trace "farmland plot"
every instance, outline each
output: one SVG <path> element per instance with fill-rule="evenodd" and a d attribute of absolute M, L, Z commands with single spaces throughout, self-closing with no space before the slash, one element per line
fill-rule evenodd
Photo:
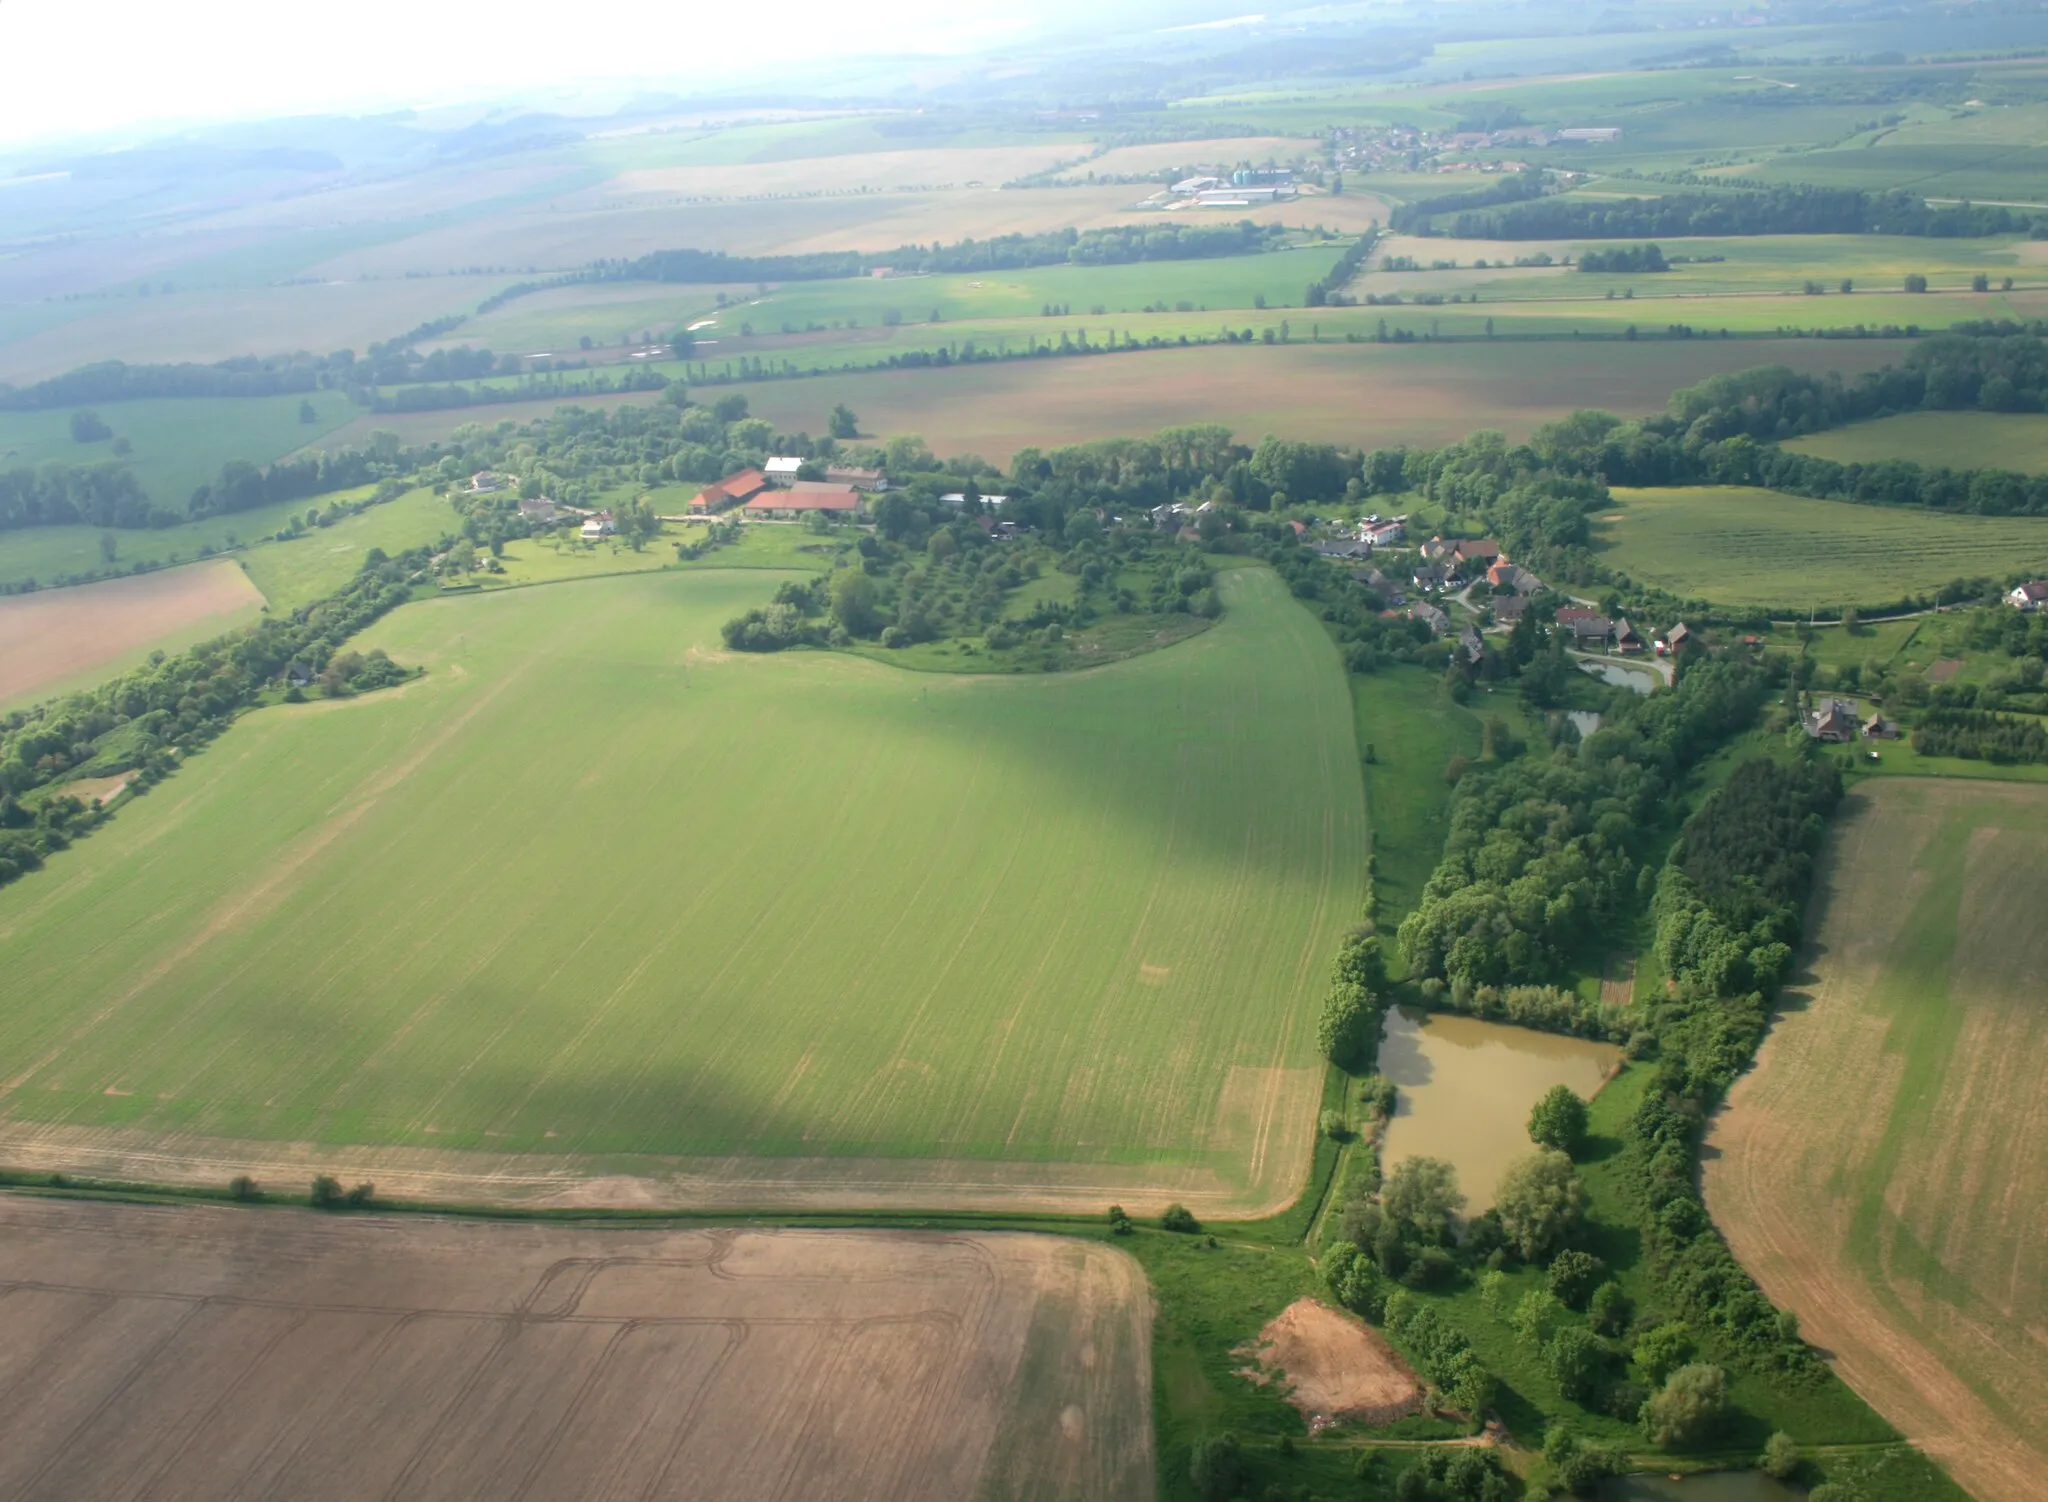
<path fill-rule="evenodd" d="M 569 1203 L 1158 1206 L 1261 1209 L 1289 1202 L 1306 1168 L 1322 1076 L 1312 1022 L 1327 963 L 1363 901 L 1364 810 L 1349 706 L 1334 648 L 1265 570 L 1225 572 L 1226 619 L 1183 645 L 1079 675 L 993 678 L 916 674 L 835 653 L 735 659 L 718 650 L 718 623 L 773 592 L 775 573 L 663 573 L 408 606 L 359 640 L 429 670 L 425 680 L 364 700 L 263 710 L 104 831 L 0 895 L 0 966 L 12 980 L 0 1050 L 19 1063 L 0 1093 L 0 1149 L 9 1159 L 155 1178 L 300 1177 L 326 1166 L 414 1196 Z"/>
<path fill-rule="evenodd" d="M 1753 1073 L 1738 1083 L 1714 1131 L 1704 1187 L 1716 1222 L 1773 1300 L 1799 1314 L 1805 1335 L 1833 1354 L 1842 1373 L 1881 1413 L 1936 1456 L 1983 1502 L 2016 1502 L 2038 1496 L 2048 1415 L 2048 1356 L 2039 1337 L 2048 1313 L 2048 1270 L 2043 1256 L 2048 1154 L 2041 1081 L 2048 1064 L 2048 1015 L 2037 983 L 2048 949 L 2037 919 L 2048 865 L 2048 801 L 2040 788 L 1913 778 L 1865 783 L 1846 803 L 1825 861 L 1810 954 L 1814 972 L 1777 1021 Z"/>
<path fill-rule="evenodd" d="M 0 1201 L 0 1492 L 19 1499 L 193 1498 L 585 1500 L 797 1496 L 947 1501 L 967 1497 L 1151 1497 L 1149 1305 L 1137 1265 L 1111 1248 L 1034 1236 L 727 1230 L 651 1231 L 316 1218 L 313 1214 L 9 1200 Z"/>

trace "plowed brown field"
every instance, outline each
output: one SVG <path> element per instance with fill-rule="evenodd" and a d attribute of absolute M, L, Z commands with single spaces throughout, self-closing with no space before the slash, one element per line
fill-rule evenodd
<path fill-rule="evenodd" d="M 1714 1129 L 1705 1185 L 1710 1208 L 1741 1260 L 1868 1401 L 1948 1467 L 1981 1502 L 2032 1502 L 2048 1472 L 2048 1089 L 2048 1010 L 2040 980 L 2048 970 L 2048 931 L 2038 917 L 2048 894 L 2048 788 L 1903 779 L 1866 784 L 1847 801 L 1827 855 L 1813 917 L 1810 984 L 1790 995 L 1753 1072 L 1738 1084 Z"/>
<path fill-rule="evenodd" d="M 0 599 L 0 705 L 68 680 L 156 642 L 177 638 L 197 626 L 212 625 L 222 630 L 252 616 L 264 604 L 264 597 L 234 561 L 214 561 L 91 584 Z"/>
<path fill-rule="evenodd" d="M 1149 1307 L 1137 1265 L 1114 1249 L 1041 1237 L 737 1230 L 646 1231 L 322 1217 L 310 1212 L 146 1207 L 0 1199 L 0 1496 L 104 1502 L 115 1498 L 448 1499 L 872 1498 L 1151 1497 Z"/>

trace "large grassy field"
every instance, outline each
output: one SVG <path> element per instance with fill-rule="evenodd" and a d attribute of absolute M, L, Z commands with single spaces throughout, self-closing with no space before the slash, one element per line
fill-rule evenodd
<path fill-rule="evenodd" d="M 1705 1182 L 1712 1212 L 1747 1265 L 1880 1411 L 1945 1462 L 1982 1502 L 2019 1502 L 2036 1497 L 2048 1454 L 2048 1357 L 2038 1333 L 2048 1319 L 2048 1274 L 2041 1233 L 2048 1160 L 2040 1081 L 2048 1064 L 2048 1015 L 2037 980 L 2048 953 L 2036 915 L 2048 866 L 2048 789 L 1903 779 L 1866 783 L 1846 805 L 1825 865 L 1806 986 L 1792 995 L 1752 1074 L 1738 1085 L 1716 1131 Z"/>
<path fill-rule="evenodd" d="M 1845 463 L 1905 460 L 1928 466 L 1961 470 L 1988 467 L 2035 474 L 2048 468 L 2048 416 L 2037 414 L 2001 414 L 1970 411 L 1910 412 L 1786 441 L 1782 447 Z"/>
<path fill-rule="evenodd" d="M 328 434 L 361 414 L 343 395 L 330 391 L 297 396 L 238 399 L 168 398 L 111 403 L 95 408 L 114 434 L 133 445 L 129 462 L 141 486 L 159 506 L 182 512 L 194 490 L 215 478 L 223 464 L 237 458 L 264 465 Z M 71 438 L 71 408 L 47 411 L 0 411 L 0 470 L 37 467 L 49 462 L 83 466 L 112 460 L 115 438 L 82 444 Z M 311 424 L 301 421 L 301 402 L 310 402 L 317 417 Z"/>
<path fill-rule="evenodd" d="M 1686 598 L 1733 605 L 1765 605 L 1797 610 L 1815 606 L 1885 605 L 1961 577 L 1995 577 L 2048 564 L 2048 519 L 1964 516 L 1810 499 L 1747 487 L 1682 487 L 1666 489 L 1614 489 L 1616 508 L 1596 523 L 1595 542 L 1605 564 Z"/>
<path fill-rule="evenodd" d="M 719 622 L 771 594 L 774 574 L 712 571 L 593 581 L 409 606 L 359 641 L 429 669 L 425 680 L 379 697 L 259 712 L 107 829 L 0 894 L 0 965 L 11 978 L 0 1047 L 17 1062 L 0 1102 L 5 1137 L 176 1178 L 329 1162 L 392 1185 L 475 1198 L 569 1195 L 612 1202 L 1164 1203 L 1272 1209 L 1299 1191 L 1323 1080 L 1312 1023 L 1330 954 L 1363 905 L 1365 822 L 1349 695 L 1328 638 L 1268 572 L 1226 574 L 1227 617 L 1192 642 L 1088 673 L 1035 679 L 911 674 L 845 655 L 732 658 L 717 649 Z"/>
<path fill-rule="evenodd" d="M 272 534 L 334 497 L 278 503 L 162 529 L 114 531 L 115 558 L 110 565 L 101 551 L 102 530 L 88 527 L 41 527 L 0 531 L 0 586 L 35 581 L 46 587 L 60 580 L 121 574 L 141 563 L 152 566 L 189 561 L 239 547 L 252 578 L 272 604 L 289 609 L 331 592 L 355 573 L 368 549 L 379 546 L 389 552 L 434 541 L 455 529 L 456 517 L 447 500 L 422 488 L 323 528 L 280 542 Z M 341 499 L 361 499 L 364 490 L 337 493 Z"/>

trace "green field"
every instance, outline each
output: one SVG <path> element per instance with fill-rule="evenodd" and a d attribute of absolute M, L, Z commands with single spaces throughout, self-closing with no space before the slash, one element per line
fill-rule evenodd
<path fill-rule="evenodd" d="M 720 1162 L 731 1195 L 756 1201 L 777 1176 L 807 1173 L 825 1198 L 841 1176 L 889 1176 L 986 1200 L 1026 1183 L 1154 1188 L 1211 1204 L 1286 1204 L 1299 1189 L 1322 1080 L 1311 1024 L 1330 953 L 1362 907 L 1365 825 L 1348 694 L 1329 640 L 1270 573 L 1226 573 L 1226 618 L 1192 642 L 1088 673 L 1019 679 L 909 674 L 837 653 L 733 658 L 717 650 L 719 623 L 772 592 L 774 575 L 711 570 L 522 590 L 408 607 L 357 641 L 429 670 L 421 683 L 359 701 L 263 711 L 45 873 L 0 892 L 0 964 L 11 978 L 0 1046 L 20 1063 L 4 1099 L 8 1130 L 121 1128 L 120 1141 L 160 1145 L 165 1135 L 531 1154 L 574 1170 L 650 1174 L 684 1160 Z"/>
<path fill-rule="evenodd" d="M 265 465 L 337 429 L 361 413 L 339 392 L 317 392 L 308 397 L 269 397 L 240 399 L 169 398 L 110 403 L 94 408 L 118 438 L 126 438 L 134 449 L 129 462 L 143 488 L 158 505 L 182 513 L 194 490 L 215 478 L 224 463 L 238 458 Z M 47 463 L 82 465 L 112 460 L 114 439 L 80 444 L 70 434 L 71 408 L 47 411 L 0 411 L 0 470 L 37 467 Z M 310 424 L 300 421 L 300 402 L 311 401 L 318 419 Z"/>
<path fill-rule="evenodd" d="M 1968 411 L 1927 411 L 1900 414 L 1783 442 L 1787 449 L 1845 463 L 1905 460 L 1928 467 L 1963 470 L 1988 467 L 2027 473 L 2048 471 L 2048 416 L 2037 414 L 2003 414 Z"/>
<path fill-rule="evenodd" d="M 1996 577 L 2048 566 L 2048 519 L 1988 518 L 1810 499 L 1747 487 L 1682 487 L 1667 489 L 1614 489 L 1615 510 L 1596 523 L 1595 543 L 1604 563 L 1634 578 L 1687 598 L 1732 605 L 1766 605 L 1796 611 L 1812 607 L 1888 604 L 1960 577 Z"/>
<path fill-rule="evenodd" d="M 2041 1442 L 2048 1359 L 2032 1334 L 2048 1315 L 2039 1223 L 2048 1176 L 2048 1141 L 2037 1127 L 2048 1022 L 2034 979 L 2047 956 L 2036 921 L 2048 859 L 2048 805 L 2041 788 L 1901 778 L 1863 785 L 1839 816 L 1813 921 L 1812 975 L 1775 1027 L 1753 1074 L 1736 1087 L 1707 1166 L 1707 1198 L 1736 1251 L 1873 1404 L 1981 1498 L 2033 1497 L 2048 1454 Z"/>
<path fill-rule="evenodd" d="M 431 542 L 454 530 L 457 519 L 446 500 L 428 490 L 419 489 L 326 527 L 281 542 L 270 536 L 291 520 L 333 499 L 358 500 L 368 491 L 355 490 L 315 499 L 278 503 L 162 529 L 116 531 L 116 559 L 110 567 L 101 553 L 102 529 L 70 526 L 0 530 L 0 586 L 34 580 L 46 586 L 66 577 L 96 577 L 145 565 L 185 562 L 238 547 L 252 578 L 273 604 L 290 608 L 330 593 L 355 574 L 367 549 L 378 546 L 390 553 Z"/>

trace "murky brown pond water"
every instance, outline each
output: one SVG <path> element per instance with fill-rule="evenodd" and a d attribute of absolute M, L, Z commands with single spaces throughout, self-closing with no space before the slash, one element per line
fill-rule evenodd
<path fill-rule="evenodd" d="M 1490 1208 L 1502 1173 L 1514 1162 L 1535 1150 L 1526 1132 L 1532 1106 L 1557 1083 L 1590 1099 L 1622 1057 L 1619 1047 L 1462 1017 L 1397 1008 L 1389 1013 L 1379 1055 L 1379 1070 L 1399 1088 L 1399 1100 L 1386 1137 L 1385 1167 L 1389 1170 L 1408 1157 L 1427 1156 L 1448 1160 L 1456 1169 L 1472 1215 Z"/>

